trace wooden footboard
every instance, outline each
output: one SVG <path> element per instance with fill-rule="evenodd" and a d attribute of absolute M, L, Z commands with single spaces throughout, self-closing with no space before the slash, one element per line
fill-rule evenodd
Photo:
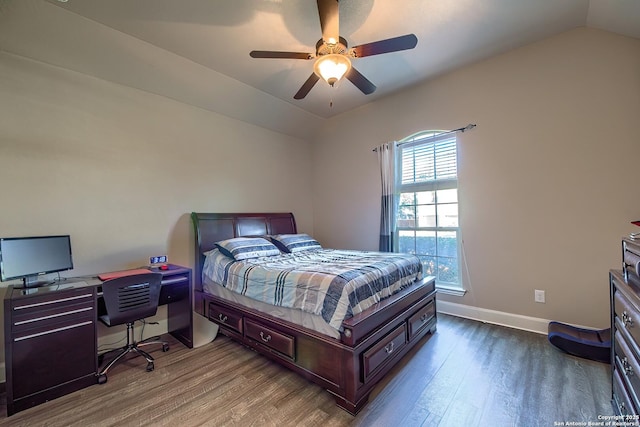
<path fill-rule="evenodd" d="M 197 312 L 219 325 L 220 332 L 292 370 L 326 389 L 335 396 L 336 403 L 354 416 L 366 403 L 371 390 L 396 363 L 428 333 L 436 332 L 436 308 L 434 278 L 429 278 L 389 298 L 344 322 L 344 330 L 340 339 L 332 338 L 294 324 L 200 291 L 195 293 L 195 308 Z"/>

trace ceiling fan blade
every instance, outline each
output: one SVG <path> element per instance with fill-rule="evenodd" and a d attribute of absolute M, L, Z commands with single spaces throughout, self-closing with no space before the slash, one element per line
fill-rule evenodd
<path fill-rule="evenodd" d="M 309 92 L 317 82 L 320 78 L 314 73 L 313 72 L 310 76 L 294 96 L 294 99 L 303 99 Z"/>
<path fill-rule="evenodd" d="M 353 67 L 352 67 L 346 75 L 346 78 L 350 81 L 362 92 L 366 95 L 373 93 L 376 89 L 376 86 L 363 75 Z"/>
<path fill-rule="evenodd" d="M 250 52 L 250 56 L 253 58 L 267 58 L 290 59 L 302 59 L 307 60 L 313 58 L 313 55 L 309 53 L 297 52 L 291 52 L 269 51 L 257 51 L 255 50 Z"/>
<path fill-rule="evenodd" d="M 413 34 L 408 34 L 406 35 L 397 37 L 373 42 L 353 47 L 352 50 L 354 52 L 356 57 L 363 57 L 399 51 L 413 49 L 417 44 L 417 37 Z"/>
<path fill-rule="evenodd" d="M 338 0 L 317 0 L 317 4 L 322 32 L 322 38 L 325 43 L 334 44 L 339 42 L 339 5 Z"/>

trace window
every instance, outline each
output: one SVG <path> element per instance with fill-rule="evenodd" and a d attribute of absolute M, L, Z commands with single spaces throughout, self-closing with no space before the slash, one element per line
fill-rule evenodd
<path fill-rule="evenodd" d="M 462 291 L 459 263 L 459 236 L 456 133 L 448 133 L 438 136 L 439 131 L 426 131 L 411 136 L 399 142 L 396 159 L 396 194 L 398 198 L 398 205 L 396 215 L 396 251 L 416 254 L 422 260 L 425 275 L 436 276 L 437 287 L 457 291 Z"/>

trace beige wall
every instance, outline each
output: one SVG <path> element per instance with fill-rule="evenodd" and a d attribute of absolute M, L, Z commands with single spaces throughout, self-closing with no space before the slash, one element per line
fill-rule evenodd
<path fill-rule="evenodd" d="M 426 129 L 453 128 L 476 122 L 477 129 L 459 136 L 461 224 L 467 270 L 464 275 L 467 294 L 459 298 L 441 295 L 440 299 L 493 310 L 596 327 L 608 326 L 608 269 L 619 265 L 619 238 L 633 230 L 629 222 L 640 215 L 636 173 L 640 150 L 636 127 L 640 113 L 640 41 L 596 30 L 579 29 L 468 67 L 327 121 L 321 135 L 310 135 L 313 144 L 174 101 L 0 52 L 0 177 L 2 184 L 0 235 L 71 234 L 77 275 L 138 266 L 147 262 L 148 256 L 167 253 L 173 262 L 192 265 L 192 238 L 189 211 L 294 211 L 300 230 L 314 234 L 325 246 L 376 250 L 378 237 L 380 178 L 373 146 Z M 533 289 L 546 289 L 547 304 L 534 304 Z"/>
<path fill-rule="evenodd" d="M 300 230 L 313 234 L 309 143 L 161 97 L 0 52 L 0 170 L 1 193 L 0 236 L 71 234 L 75 269 L 67 274 L 87 274 L 146 265 L 149 256 L 167 254 L 173 263 L 193 265 L 193 234 L 188 214 L 192 211 L 224 212 L 241 211 L 294 211 Z M 4 359 L 4 351 L 0 349 L 0 360 Z"/>
<path fill-rule="evenodd" d="M 620 237 L 636 230 L 628 221 L 640 218 L 640 199 L 637 195 L 640 148 L 637 125 L 640 114 L 640 41 L 601 31 L 581 28 L 473 65 L 330 120 L 313 146 L 315 234 L 325 245 L 361 249 L 378 248 L 380 178 L 375 154 L 370 150 L 384 141 L 399 139 L 421 130 L 455 128 L 475 122 L 477 129 L 459 135 L 460 222 L 468 273 L 463 276 L 467 293 L 464 297 L 440 295 L 441 300 L 509 313 L 603 328 L 609 324 L 608 270 L 620 266 Z M 534 289 L 546 290 L 546 304 L 534 303 Z"/>

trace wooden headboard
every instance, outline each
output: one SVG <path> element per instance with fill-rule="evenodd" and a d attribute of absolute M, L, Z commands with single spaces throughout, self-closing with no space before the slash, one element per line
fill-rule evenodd
<path fill-rule="evenodd" d="M 297 234 L 295 219 L 292 213 L 202 213 L 192 212 L 191 216 L 195 231 L 195 253 L 196 259 L 194 283 L 194 289 L 202 291 L 202 269 L 204 261 L 204 253 L 214 248 L 216 242 L 235 237 L 274 234 Z"/>

